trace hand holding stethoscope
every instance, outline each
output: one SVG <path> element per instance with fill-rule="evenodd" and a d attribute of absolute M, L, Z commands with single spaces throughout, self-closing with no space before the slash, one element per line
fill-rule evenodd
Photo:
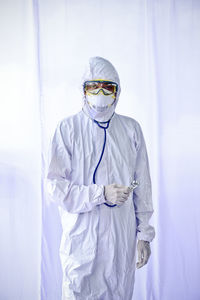
<path fill-rule="evenodd" d="M 130 185 L 131 186 L 126 186 L 117 184 L 113 184 L 105 186 L 104 191 L 105 198 L 106 202 L 105 204 L 111 207 L 117 206 L 121 206 L 128 199 L 130 194 L 139 184 L 136 180 L 133 180 Z"/>

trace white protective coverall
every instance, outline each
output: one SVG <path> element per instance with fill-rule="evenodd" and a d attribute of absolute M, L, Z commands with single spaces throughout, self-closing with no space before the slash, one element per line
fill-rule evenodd
<path fill-rule="evenodd" d="M 58 204 L 60 213 L 63 231 L 60 249 L 60 256 L 63 272 L 62 300 L 132 300 L 136 259 L 136 239 L 152 242 L 155 234 L 154 229 L 148 222 L 153 212 L 151 193 L 151 184 L 148 160 L 145 143 L 141 128 L 138 122 L 132 118 L 120 115 L 114 112 L 120 93 L 120 83 L 118 75 L 112 64 L 100 57 L 90 58 L 88 69 L 83 78 L 83 82 L 94 78 L 111 80 L 118 83 L 119 87 L 116 103 L 110 108 L 110 112 L 105 115 L 98 114 L 94 116 L 88 107 L 85 100 L 83 110 L 76 114 L 60 121 L 57 127 L 53 138 L 50 162 L 47 178 L 50 192 L 53 200 Z M 129 186 L 133 179 L 138 181 L 139 185 L 131 194 L 126 202 L 120 206 L 110 207 L 105 205 L 104 186 L 114 183 Z M 91 119 L 95 117 L 101 122 L 111 118 L 109 126 L 106 130 L 106 144 L 101 162 L 96 173 L 96 184 L 93 183 L 93 174 L 101 154 L 105 136 L 105 130 Z"/>

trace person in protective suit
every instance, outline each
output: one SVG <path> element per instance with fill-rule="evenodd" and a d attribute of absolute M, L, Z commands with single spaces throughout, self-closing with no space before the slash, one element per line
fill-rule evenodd
<path fill-rule="evenodd" d="M 91 57 L 83 79 L 83 94 L 84 102 L 82 110 L 74 115 L 61 120 L 57 126 L 52 143 L 51 155 L 47 178 L 50 196 L 58 205 L 63 231 L 60 248 L 60 256 L 63 273 L 62 292 L 62 300 L 72 299 L 87 300 L 131 300 L 133 295 L 136 267 L 139 268 L 146 264 L 151 253 L 150 244 L 155 235 L 155 229 L 148 224 L 153 212 L 149 166 L 147 152 L 143 135 L 140 125 L 135 119 L 115 113 L 115 109 L 120 95 L 120 81 L 116 70 L 108 60 L 100 57 Z M 136 243 L 138 252 L 138 261 L 136 265 Z"/>

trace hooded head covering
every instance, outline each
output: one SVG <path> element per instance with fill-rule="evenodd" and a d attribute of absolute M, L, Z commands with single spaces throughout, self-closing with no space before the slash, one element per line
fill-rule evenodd
<path fill-rule="evenodd" d="M 82 79 L 82 85 L 84 85 L 84 82 L 87 81 L 95 80 L 99 79 L 112 81 L 117 83 L 118 85 L 118 89 L 115 102 L 109 107 L 104 111 L 97 111 L 89 105 L 86 99 L 85 95 L 83 95 L 84 100 L 83 111 L 91 118 L 97 121 L 101 122 L 105 122 L 111 119 L 111 118 L 114 113 L 119 97 L 121 89 L 120 86 L 120 82 L 118 74 L 113 65 L 107 60 L 101 57 L 92 57 L 89 59 L 89 63 L 86 69 L 84 75 Z"/>

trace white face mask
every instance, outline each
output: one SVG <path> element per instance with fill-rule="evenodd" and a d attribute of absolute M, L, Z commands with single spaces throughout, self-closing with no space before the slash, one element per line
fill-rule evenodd
<path fill-rule="evenodd" d="M 104 112 L 110 108 L 114 103 L 115 101 L 115 97 L 113 95 L 109 95 L 105 96 L 105 95 L 101 93 L 102 94 L 92 95 L 86 95 L 86 100 L 90 107 L 98 112 Z"/>

